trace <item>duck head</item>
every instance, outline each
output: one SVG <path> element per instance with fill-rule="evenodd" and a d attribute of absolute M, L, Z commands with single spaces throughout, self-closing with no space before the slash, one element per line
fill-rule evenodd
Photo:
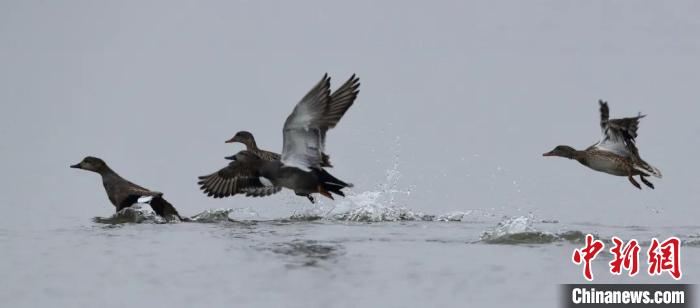
<path fill-rule="evenodd" d="M 255 142 L 252 133 L 245 131 L 239 131 L 230 139 L 224 142 L 227 143 L 239 142 L 247 145 Z"/>
<path fill-rule="evenodd" d="M 245 145 L 247 150 L 257 150 L 257 146 L 255 142 L 255 140 L 251 132 L 245 131 L 239 131 L 230 139 L 224 142 L 227 143 L 239 142 Z M 232 160 L 236 160 L 235 156 L 236 155 L 232 156 L 225 157 L 225 159 Z"/>
<path fill-rule="evenodd" d="M 573 148 L 569 146 L 563 145 L 559 145 L 549 152 L 543 154 L 543 156 L 556 156 L 563 157 L 571 159 L 575 159 L 578 155 L 578 151 Z"/>
<path fill-rule="evenodd" d="M 80 163 L 73 165 L 69 166 L 72 168 L 76 168 L 91 171 L 100 173 L 101 170 L 105 170 L 107 167 L 106 163 L 101 159 L 96 157 L 88 156 L 83 159 Z"/>

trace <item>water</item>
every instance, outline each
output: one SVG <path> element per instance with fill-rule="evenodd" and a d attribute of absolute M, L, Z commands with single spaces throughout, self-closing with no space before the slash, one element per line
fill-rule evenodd
<path fill-rule="evenodd" d="M 541 217 L 534 213 L 508 214 L 498 209 L 473 207 L 442 213 L 430 213 L 413 209 L 405 205 L 411 197 L 411 189 L 399 187 L 400 174 L 397 154 L 382 183 L 373 190 L 348 193 L 347 198 L 313 205 L 289 199 L 294 213 L 281 217 L 266 217 L 255 210 L 255 199 L 244 199 L 250 206 L 206 210 L 190 217 L 190 222 L 167 222 L 154 214 L 148 205 L 135 205 L 111 216 L 69 220 L 59 228 L 0 229 L 0 250 L 3 254 L 0 270 L 3 276 L 0 298 L 4 307 L 73 307 L 98 305 L 102 307 L 280 307 L 432 307 L 540 307 L 557 305 L 559 284 L 583 282 L 581 268 L 570 261 L 573 250 L 582 246 L 585 234 L 592 233 L 609 245 L 612 235 L 624 239 L 637 238 L 645 251 L 652 237 L 679 236 L 683 241 L 684 283 L 697 282 L 694 270 L 700 263 L 700 226 L 618 226 L 560 220 L 555 217 Z M 593 263 L 595 283 L 674 283 L 668 275 L 652 278 L 642 272 L 635 277 L 613 276 L 606 271 L 610 256 L 603 253 Z"/>
<path fill-rule="evenodd" d="M 472 209 L 457 213 L 434 214 L 420 213 L 401 206 L 381 206 L 382 192 L 368 192 L 352 196 L 332 208 L 316 207 L 283 219 L 249 219 L 257 215 L 249 210 L 212 209 L 193 216 L 194 222 L 167 223 L 151 215 L 147 207 L 123 211 L 113 216 L 53 230 L 26 232 L 0 231 L 0 246 L 4 256 L 0 268 L 4 278 L 0 294 L 4 307 L 32 307 L 41 306 L 70 307 L 99 305 L 103 307 L 190 307 L 195 306 L 218 307 L 243 306 L 336 307 L 379 306 L 383 307 L 428 306 L 458 307 L 471 306 L 551 306 L 558 300 L 557 283 L 581 282 L 580 267 L 574 266 L 569 259 L 573 249 L 580 246 L 585 233 L 593 233 L 607 242 L 612 234 L 623 238 L 636 237 L 646 247 L 650 238 L 659 234 L 676 234 L 684 240 L 683 265 L 687 274 L 699 265 L 700 227 L 649 228 L 642 226 L 619 227 L 590 224 L 564 224 L 552 219 L 541 220 L 534 216 L 498 217 L 482 210 Z M 651 279 L 643 273 L 634 278 L 612 276 L 606 272 L 609 257 L 602 255 L 593 264 L 596 282 L 673 282 L 667 276 Z"/>

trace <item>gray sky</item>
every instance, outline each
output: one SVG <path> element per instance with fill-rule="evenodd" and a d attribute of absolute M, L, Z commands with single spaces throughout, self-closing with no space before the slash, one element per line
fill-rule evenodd
<path fill-rule="evenodd" d="M 402 188 L 412 187 L 412 195 L 401 199 L 406 207 L 431 213 L 477 208 L 492 209 L 515 215 L 532 211 L 541 218 L 627 225 L 695 225 L 700 212 L 696 178 L 700 125 L 697 120 L 700 74 L 700 4 L 692 1 L 439 1 L 351 1 L 309 1 L 0 1 L 0 120 L 2 188 L 0 225 L 12 228 L 44 228 L 111 214 L 113 210 L 105 196 L 97 175 L 67 168 L 89 154 L 104 158 L 118 173 L 140 185 L 162 192 L 183 214 L 190 215 L 214 207 L 252 207 L 268 216 L 286 216 L 308 201 L 286 193 L 266 199 L 208 199 L 198 191 L 195 178 L 224 166 L 223 157 L 241 148 L 222 143 L 240 129 L 251 130 L 263 148 L 280 151 L 282 122 L 299 99 L 326 71 L 332 75 L 334 88 L 355 72 L 361 77 L 361 95 L 337 128 L 329 133 L 327 148 L 336 166 L 331 173 L 356 185 L 355 192 L 371 190 L 384 183 L 394 155 L 399 155 Z M 599 139 L 597 99 L 609 100 L 612 118 L 647 113 L 640 126 L 638 144 L 643 158 L 663 171 L 665 178 L 653 180 L 658 189 L 638 191 L 624 179 L 594 172 L 568 160 L 540 157 L 559 143 L 585 148 Z"/>

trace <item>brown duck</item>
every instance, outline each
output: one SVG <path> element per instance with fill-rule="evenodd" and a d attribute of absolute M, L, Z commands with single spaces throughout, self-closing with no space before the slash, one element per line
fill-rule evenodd
<path fill-rule="evenodd" d="M 618 176 L 626 176 L 635 187 L 641 190 L 641 186 L 633 177 L 638 175 L 641 181 L 647 186 L 654 189 L 654 185 L 645 178 L 651 175 L 658 178 L 662 177 L 661 171 L 650 165 L 640 157 L 635 140 L 640 119 L 646 115 L 619 119 L 609 119 L 609 108 L 607 102 L 599 100 L 601 118 L 600 123 L 602 131 L 602 140 L 582 151 L 576 150 L 569 146 L 561 145 L 549 152 L 543 154 L 543 156 L 558 156 L 576 160 L 582 164 L 594 170 Z"/>
<path fill-rule="evenodd" d="M 283 150 L 281 155 L 271 152 L 258 149 L 250 133 L 240 132 L 229 141 L 246 143 L 246 149 L 229 158 L 233 160 L 228 166 L 206 176 L 199 177 L 200 188 L 209 196 L 217 198 L 232 196 L 238 194 L 257 197 L 270 195 L 280 191 L 282 187 L 294 190 L 297 195 L 306 197 L 313 203 L 312 193 L 318 193 L 332 199 L 331 193 L 343 196 L 342 188 L 353 186 L 330 175 L 323 167 L 330 166 L 327 157 L 324 153 L 326 132 L 334 127 L 354 102 L 359 92 L 359 79 L 354 75 L 331 95 L 330 90 L 330 78 L 325 74 L 321 81 L 308 92 L 296 106 L 285 122 L 283 129 Z"/>
<path fill-rule="evenodd" d="M 182 219 L 176 209 L 167 201 L 162 197 L 163 193 L 146 189 L 131 182 L 123 178 L 111 169 L 102 159 L 89 156 L 83 159 L 80 163 L 69 166 L 72 168 L 76 168 L 95 172 L 101 175 L 104 188 L 110 201 L 116 208 L 117 212 L 136 203 L 141 198 L 150 197 L 150 205 L 156 214 L 164 218 L 169 219 L 174 216 L 181 220 Z"/>
<path fill-rule="evenodd" d="M 277 160 L 281 158 L 280 154 L 258 148 L 253 134 L 247 131 L 239 131 L 230 139 L 224 142 L 227 143 L 231 143 L 238 142 L 243 144 L 247 147 L 245 148 L 262 159 L 267 160 Z M 225 158 L 233 161 L 235 159 L 235 155 L 231 156 Z"/>
<path fill-rule="evenodd" d="M 348 81 L 330 95 L 330 106 L 350 106 L 346 103 L 352 104 L 358 95 L 359 79 L 353 75 Z M 258 148 L 258 147 L 253 134 L 247 131 L 239 131 L 231 138 L 224 143 L 231 143 L 238 142 L 244 144 L 247 150 L 265 160 L 278 160 L 282 157 L 280 154 Z M 325 153 L 321 153 L 322 157 L 321 167 L 332 167 L 329 156 Z M 235 155 L 224 157 L 230 160 L 234 160 Z M 343 110 L 339 110 L 341 118 L 347 109 Z"/>

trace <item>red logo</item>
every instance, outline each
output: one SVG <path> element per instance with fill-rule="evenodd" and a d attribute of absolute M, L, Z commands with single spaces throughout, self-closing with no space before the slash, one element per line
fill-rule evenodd
<path fill-rule="evenodd" d="M 679 280 L 682 276 L 680 265 L 680 240 L 674 236 L 659 244 L 656 238 L 652 239 L 651 245 L 648 251 L 648 262 L 649 266 L 648 271 L 649 275 L 660 275 L 665 271 L 669 273 L 674 279 Z"/>
<path fill-rule="evenodd" d="M 586 237 L 586 246 L 580 250 L 579 249 L 575 249 L 572 257 L 574 264 L 581 264 L 583 260 L 584 264 L 583 275 L 587 280 L 592 281 L 593 277 L 591 267 L 591 262 L 604 247 L 603 241 L 598 240 L 594 240 L 592 235 L 588 234 Z"/>
<path fill-rule="evenodd" d="M 638 242 L 634 239 L 630 240 L 625 246 L 623 241 L 613 235 L 612 240 L 614 247 L 610 249 L 611 254 L 613 254 L 613 260 L 609 262 L 610 268 L 610 272 L 615 275 L 620 275 L 623 268 L 627 270 L 630 277 L 634 276 L 638 273 L 639 267 L 639 247 Z"/>
<path fill-rule="evenodd" d="M 647 251 L 648 261 L 648 271 L 649 275 L 660 275 L 667 271 L 674 279 L 679 280 L 682 276 L 680 264 L 680 249 L 681 243 L 679 239 L 675 237 L 671 237 L 661 243 L 655 238 L 652 239 L 650 247 Z M 638 241 L 633 239 L 626 243 L 617 237 L 613 235 L 612 240 L 613 247 L 609 250 L 613 258 L 608 264 L 611 274 L 616 275 L 620 275 L 625 269 L 630 277 L 635 276 L 639 271 L 639 257 L 640 247 Z M 584 263 L 583 276 L 589 281 L 593 281 L 591 263 L 602 250 L 605 246 L 603 242 L 599 240 L 595 240 L 591 234 L 587 234 L 585 240 L 585 246 L 579 249 L 574 250 L 572 258 L 573 263 L 578 265 Z"/>

